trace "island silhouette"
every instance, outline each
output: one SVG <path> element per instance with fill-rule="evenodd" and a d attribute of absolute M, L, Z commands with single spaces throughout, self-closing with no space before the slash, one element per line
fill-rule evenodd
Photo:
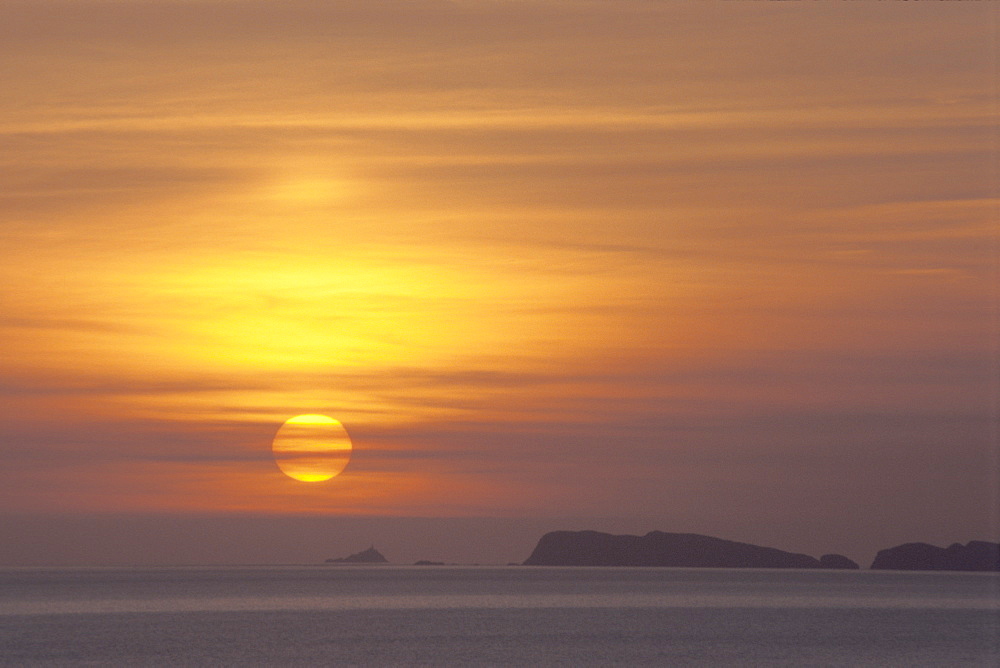
<path fill-rule="evenodd" d="M 860 565 L 843 555 L 827 554 L 817 559 L 808 555 L 696 534 L 653 531 L 643 535 L 615 535 L 594 531 L 555 531 L 543 535 L 524 565 L 573 566 L 641 566 L 723 568 L 787 568 L 858 569 Z M 870 569 L 879 570 L 1000 571 L 1000 544 L 983 541 L 971 541 L 964 545 L 956 543 L 944 549 L 925 543 L 908 543 L 879 551 Z"/>
<path fill-rule="evenodd" d="M 553 566 L 649 566 L 672 567 L 761 568 L 819 568 L 858 569 L 858 564 L 841 555 L 825 555 L 820 559 L 807 555 L 696 534 L 652 531 L 643 536 L 610 534 L 594 531 L 555 531 L 543 535 L 524 565 Z"/>
<path fill-rule="evenodd" d="M 908 543 L 879 551 L 871 566 L 871 570 L 939 570 L 962 571 L 1000 571 L 1000 544 L 983 541 L 970 541 L 965 545 L 955 543 L 946 548 L 937 547 L 926 543 Z"/>
<path fill-rule="evenodd" d="M 513 566 L 599 566 L 644 567 L 833 569 L 842 570 L 860 569 L 858 563 L 841 554 L 825 554 L 818 558 L 809 555 L 698 534 L 652 531 L 644 535 L 617 535 L 590 530 L 577 531 L 553 531 L 542 535 L 530 556 L 520 564 L 507 564 Z M 1000 543 L 973 540 L 964 545 L 956 542 L 945 549 L 925 543 L 907 543 L 879 551 L 869 569 L 882 570 L 1000 571 Z M 325 564 L 389 564 L 388 560 L 372 545 L 367 549 L 345 557 L 326 559 Z M 438 561 L 420 560 L 414 566 L 435 566 L 456 565 Z"/>
<path fill-rule="evenodd" d="M 349 564 L 387 564 L 388 560 L 373 546 L 363 551 L 345 557 L 326 559 L 324 563 Z"/>

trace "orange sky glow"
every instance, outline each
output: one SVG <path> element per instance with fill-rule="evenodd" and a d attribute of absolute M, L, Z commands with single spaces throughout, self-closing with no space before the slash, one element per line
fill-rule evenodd
<path fill-rule="evenodd" d="M 4 94 L 0 99 L 0 520 L 13 528 L 118 513 L 164 517 L 501 518 L 560 528 L 690 531 L 802 551 L 859 553 L 911 540 L 944 543 L 997 537 L 997 136 L 995 126 L 998 16 L 995 3 L 746 3 L 555 0 L 390 2 L 209 0 L 7 1 L 0 9 Z M 270 443 L 286 418 L 305 413 L 329 415 L 348 427 L 355 450 L 344 473 L 322 484 L 296 483 L 275 467 Z M 45 561 L 25 543 L 0 554 L 0 564 Z"/>

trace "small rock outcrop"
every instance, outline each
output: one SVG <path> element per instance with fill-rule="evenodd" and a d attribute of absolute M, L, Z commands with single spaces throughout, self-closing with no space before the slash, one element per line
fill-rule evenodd
<path fill-rule="evenodd" d="M 350 555 L 346 557 L 326 559 L 326 563 L 340 563 L 357 564 L 381 564 L 388 563 L 387 559 L 377 550 L 373 546 L 368 549 L 361 552 Z"/>
<path fill-rule="evenodd" d="M 820 557 L 819 562 L 821 568 L 828 569 L 853 570 L 860 569 L 859 564 L 848 558 L 842 555 L 836 554 L 825 554 Z"/>
<path fill-rule="evenodd" d="M 811 556 L 696 534 L 667 533 L 654 531 L 643 536 L 615 535 L 593 531 L 555 531 L 544 535 L 529 558 L 525 561 L 525 565 L 577 566 L 639 566 L 684 567 L 763 568 L 820 568 L 820 562 Z"/>
<path fill-rule="evenodd" d="M 879 551 L 871 566 L 871 570 L 939 570 L 962 571 L 1000 571 L 1000 544 L 983 541 L 971 541 L 965 545 L 956 542 L 947 548 L 943 548 L 924 543 L 908 543 Z"/>

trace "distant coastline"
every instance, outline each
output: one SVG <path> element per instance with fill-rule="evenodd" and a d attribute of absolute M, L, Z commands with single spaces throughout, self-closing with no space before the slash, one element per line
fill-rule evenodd
<path fill-rule="evenodd" d="M 529 565 L 574 566 L 642 566 L 728 568 L 834 568 L 858 569 L 858 564 L 841 555 L 824 555 L 823 560 L 802 554 L 696 534 L 653 531 L 643 536 L 627 535 L 615 535 L 593 531 L 556 531 L 545 534 L 524 564 Z"/>
<path fill-rule="evenodd" d="M 870 568 L 874 570 L 922 570 L 945 571 L 979 571 L 996 572 L 1000 571 L 1000 544 L 983 541 L 971 541 L 966 544 L 955 543 L 946 548 L 939 547 L 924 543 L 908 543 L 879 551 Z"/>
<path fill-rule="evenodd" d="M 857 562 L 841 554 L 825 554 L 817 558 L 810 555 L 698 534 L 652 531 L 644 535 L 618 535 L 589 530 L 577 531 L 554 531 L 543 534 L 529 557 L 520 563 L 508 563 L 507 566 L 597 566 L 628 567 L 742 568 L 857 570 L 861 568 Z M 923 543 L 906 543 L 879 551 L 868 570 L 1000 572 L 1000 543 L 973 540 L 965 544 L 955 543 L 945 548 Z M 365 550 L 343 557 L 325 559 L 325 564 L 384 565 L 391 563 L 373 546 Z M 461 564 L 420 559 L 412 566 L 456 566 Z"/>
<path fill-rule="evenodd" d="M 373 546 L 369 548 L 357 553 L 352 554 L 346 557 L 326 559 L 324 563 L 333 564 L 389 564 L 388 560 Z"/>
<path fill-rule="evenodd" d="M 858 569 L 860 565 L 843 555 L 827 554 L 817 558 L 803 554 L 696 534 L 651 531 L 643 536 L 629 535 L 615 535 L 594 531 L 553 531 L 542 536 L 531 555 L 522 563 L 529 566 L 643 566 L 721 568 L 773 568 Z M 874 570 L 915 570 L 1000 571 L 1000 544 L 983 541 L 970 541 L 967 545 L 954 544 L 944 549 L 924 543 L 909 543 L 880 551 L 870 568 Z"/>

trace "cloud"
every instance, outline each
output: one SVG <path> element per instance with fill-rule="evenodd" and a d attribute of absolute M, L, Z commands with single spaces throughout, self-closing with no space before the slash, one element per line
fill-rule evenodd
<path fill-rule="evenodd" d="M 624 516 L 700 529 L 782 531 L 805 537 L 820 523 L 846 533 L 859 523 L 915 526 L 942 505 L 936 527 L 984 527 L 995 359 L 991 346 L 993 195 L 991 173 L 993 41 L 988 3 L 916 3 L 904 13 L 885 3 L 768 3 L 542 2 L 14 2 L 0 8 L 7 92 L 0 104 L 0 174 L 9 186 L 0 197 L 3 401 L 0 443 L 9 466 L 0 475 L 10 509 L 58 511 L 110 508 L 251 512 Z M 327 412 L 345 421 L 357 447 L 351 467 L 329 488 L 291 486 L 270 462 L 270 440 L 282 419 L 301 412 Z"/>

